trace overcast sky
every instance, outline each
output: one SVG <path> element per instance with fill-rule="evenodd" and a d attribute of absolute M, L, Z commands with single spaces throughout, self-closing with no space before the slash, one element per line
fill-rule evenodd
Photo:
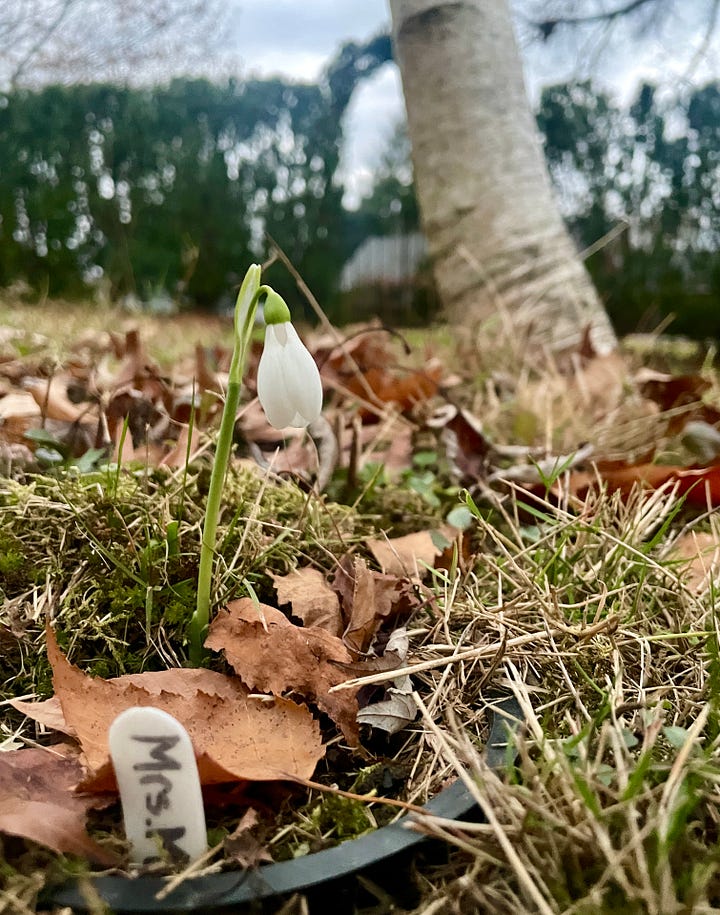
<path fill-rule="evenodd" d="M 276 73 L 314 80 L 342 43 L 349 40 L 361 41 L 389 26 L 389 9 L 387 0 L 237 0 L 237 11 L 230 25 L 231 33 L 237 42 L 237 49 L 249 71 L 261 75 Z"/>

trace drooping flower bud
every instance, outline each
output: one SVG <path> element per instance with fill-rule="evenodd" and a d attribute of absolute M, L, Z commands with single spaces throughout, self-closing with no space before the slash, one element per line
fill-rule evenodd
<path fill-rule="evenodd" d="M 322 408 L 322 384 L 316 363 L 300 339 L 290 320 L 290 312 L 284 300 L 272 290 L 268 289 L 264 307 L 266 325 L 265 342 L 258 369 L 257 384 L 258 397 L 269 421 L 275 428 L 296 427 L 305 427 L 318 418 Z"/>

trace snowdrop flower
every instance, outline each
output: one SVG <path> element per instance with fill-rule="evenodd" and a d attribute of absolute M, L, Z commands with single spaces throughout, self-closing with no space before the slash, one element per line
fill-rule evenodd
<path fill-rule="evenodd" d="M 270 423 L 278 429 L 290 426 L 303 428 L 319 417 L 322 407 L 322 384 L 316 363 L 301 341 L 290 320 L 290 312 L 283 299 L 271 289 L 267 289 L 264 313 L 266 324 L 265 342 L 258 369 L 257 382 L 257 391 L 260 402 Z"/>

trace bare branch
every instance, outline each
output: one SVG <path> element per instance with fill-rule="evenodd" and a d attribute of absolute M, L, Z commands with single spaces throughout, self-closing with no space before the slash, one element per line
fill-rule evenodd
<path fill-rule="evenodd" d="M 609 23 L 633 13 L 641 7 L 657 2 L 657 0 L 630 0 L 625 4 L 616 8 L 591 14 L 568 16 L 561 16 L 535 21 L 530 23 L 540 34 L 543 40 L 549 39 L 557 29 L 561 27 L 603 23 Z"/>
<path fill-rule="evenodd" d="M 22 4 L 4 3 L 0 0 L 0 85 L 13 87 L 82 80 L 139 80 L 166 78 L 169 62 L 181 60 L 185 72 L 206 72 L 213 69 L 228 23 L 240 0 L 80 0 L 23 0 Z"/>
<path fill-rule="evenodd" d="M 21 59 L 10 76 L 10 84 L 11 88 L 15 88 L 21 76 L 38 53 L 46 44 L 59 27 L 76 0 L 64 0 L 56 16 L 47 26 L 44 30 L 40 30 L 39 34 L 35 41 Z"/>
<path fill-rule="evenodd" d="M 720 0 L 713 0 L 708 21 L 703 38 L 699 46 L 695 52 L 684 74 L 684 79 L 691 80 L 694 73 L 698 66 L 707 54 L 711 42 L 716 29 L 720 12 Z"/>

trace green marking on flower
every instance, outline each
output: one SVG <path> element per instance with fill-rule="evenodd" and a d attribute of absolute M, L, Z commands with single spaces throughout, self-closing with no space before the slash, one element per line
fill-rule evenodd
<path fill-rule="evenodd" d="M 281 296 L 269 287 L 261 286 L 259 292 L 266 292 L 266 297 L 264 305 L 264 317 L 266 325 L 272 325 L 286 323 L 291 321 L 291 316 L 289 308 Z"/>

